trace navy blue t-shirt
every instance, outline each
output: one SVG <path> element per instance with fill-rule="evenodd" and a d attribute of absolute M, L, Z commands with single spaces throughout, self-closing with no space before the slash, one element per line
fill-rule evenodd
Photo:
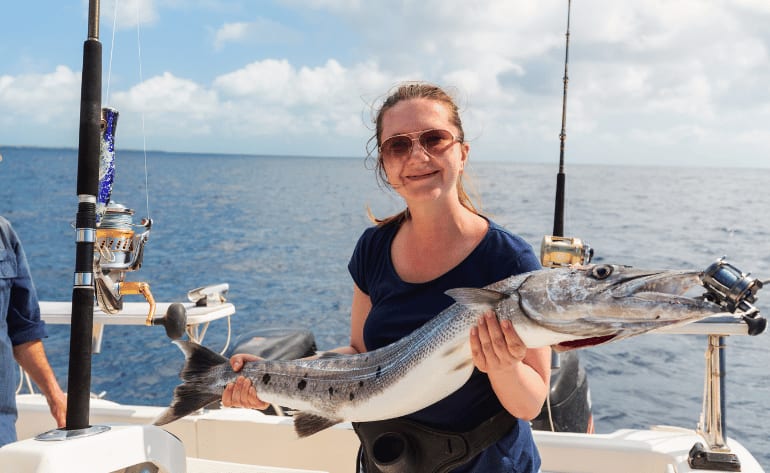
<path fill-rule="evenodd" d="M 482 287 L 516 274 L 540 269 L 540 264 L 530 245 L 490 220 L 487 234 L 467 258 L 455 267 L 432 281 L 421 283 L 405 283 L 397 274 L 391 260 L 391 244 L 399 227 L 397 223 L 368 228 L 359 239 L 348 266 L 355 284 L 370 297 L 372 306 L 363 329 L 364 343 L 370 351 L 393 343 L 414 331 L 454 302 L 452 298 L 444 293 L 449 289 L 460 287 Z M 436 403 L 406 417 L 432 427 L 452 431 L 469 431 L 503 409 L 492 389 L 486 374 L 475 369 L 468 382 L 456 392 Z"/>

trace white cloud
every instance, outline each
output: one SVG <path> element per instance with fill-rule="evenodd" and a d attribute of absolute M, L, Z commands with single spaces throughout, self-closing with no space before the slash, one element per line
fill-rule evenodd
<path fill-rule="evenodd" d="M 220 50 L 228 43 L 296 43 L 301 35 L 297 32 L 283 24 L 266 18 L 258 18 L 250 22 L 238 22 L 226 23 L 214 32 L 214 46 L 215 50 Z"/>
<path fill-rule="evenodd" d="M 567 2 L 481 0 L 469 8 L 461 0 L 405 0 L 398 2 L 363 2 L 355 0 L 284 0 L 278 16 L 264 10 L 255 18 L 253 4 L 234 3 L 237 14 L 219 14 L 227 4 L 212 0 L 122 0 L 123 16 L 143 24 L 167 19 L 158 13 L 170 8 L 205 11 L 206 20 L 190 26 L 204 35 L 196 53 L 208 66 L 180 70 L 177 61 L 160 61 L 162 72 L 140 84 L 113 83 L 113 99 L 124 113 L 146 113 L 149 133 L 208 136 L 207 148 L 257 153 L 272 145 L 274 152 L 348 155 L 363 149 L 372 106 L 400 80 L 427 80 L 456 89 L 468 135 L 474 137 L 474 156 L 491 159 L 551 157 L 557 142 L 560 120 Z M 629 3 L 586 0 L 572 4 L 569 71 L 568 128 L 570 150 L 578 160 L 597 161 L 624 146 L 640 154 L 685 154 L 696 147 L 704 155 L 717 143 L 760 144 L 770 138 L 763 126 L 770 117 L 770 92 L 765 83 L 770 74 L 769 3 L 765 0 L 640 0 Z M 77 110 L 79 75 L 66 67 L 35 75 L 21 74 L 0 76 L 0 112 L 17 118 L 38 106 L 46 108 L 48 120 L 72 123 L 70 106 Z M 303 25 L 319 24 L 320 36 L 295 28 L 299 17 Z M 114 8 L 114 0 L 103 0 L 104 23 Z M 193 139 L 174 141 L 177 148 L 193 143 Z M 122 136 L 134 126 L 122 121 Z M 264 57 L 265 44 L 276 54 Z M 327 46 L 323 35 L 334 33 Z"/>
<path fill-rule="evenodd" d="M 290 81 L 297 74 L 287 60 L 281 60 L 267 59 L 267 60 L 251 63 L 236 71 L 225 74 L 215 79 L 214 86 L 231 96 L 258 96 L 263 100 L 270 102 L 291 104 L 294 95 L 289 93 Z"/>
<path fill-rule="evenodd" d="M 281 3 L 299 8 L 326 9 L 336 11 L 344 11 L 359 10 L 362 4 L 362 0 L 281 0 Z"/>
<path fill-rule="evenodd" d="M 333 59 L 318 67 L 295 67 L 285 60 L 268 59 L 249 64 L 239 70 L 220 76 L 214 80 L 213 86 L 230 112 L 228 127 L 238 133 L 260 135 L 274 133 L 305 135 L 315 132 L 322 135 L 339 134 L 346 136 L 359 136 L 363 131 L 362 123 L 367 115 L 374 91 L 382 91 L 394 81 L 381 71 L 376 63 L 368 62 L 345 68 Z"/>
<path fill-rule="evenodd" d="M 124 92 L 116 92 L 113 96 L 113 104 L 123 115 L 130 114 L 135 116 L 135 120 L 122 120 L 122 136 L 128 135 L 131 147 L 137 147 L 139 143 L 137 139 L 144 133 L 154 141 L 161 140 L 156 146 L 164 148 L 174 144 L 184 144 L 184 142 L 169 142 L 163 137 L 184 138 L 192 136 L 211 136 L 212 131 L 224 113 L 215 91 L 209 90 L 190 80 L 176 77 L 167 71 L 161 75 L 148 79 Z M 148 126 L 143 130 L 139 127 L 144 120 Z"/>
<path fill-rule="evenodd" d="M 53 72 L 40 74 L 23 74 L 15 77 L 7 75 L 0 76 L 0 114 L 5 122 L 10 123 L 21 120 L 36 123 L 55 123 L 65 115 L 72 116 L 73 109 L 77 115 L 80 93 L 80 74 L 73 71 L 65 66 L 57 66 Z"/>
<path fill-rule="evenodd" d="M 214 41 L 216 49 L 221 49 L 226 42 L 236 42 L 246 37 L 248 33 L 249 24 L 244 22 L 239 22 L 235 23 L 226 23 L 215 32 L 215 39 Z"/>

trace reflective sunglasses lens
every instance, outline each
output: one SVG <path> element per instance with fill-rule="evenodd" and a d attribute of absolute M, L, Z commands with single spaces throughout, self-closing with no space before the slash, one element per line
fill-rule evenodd
<path fill-rule="evenodd" d="M 408 136 L 394 136 L 385 141 L 381 147 L 383 155 L 397 157 L 403 156 L 407 154 L 411 151 L 412 141 Z"/>
<path fill-rule="evenodd" d="M 442 151 L 454 141 L 454 138 L 452 134 L 446 130 L 428 130 L 420 135 L 419 139 L 420 143 L 425 150 L 429 152 L 438 151 Z"/>

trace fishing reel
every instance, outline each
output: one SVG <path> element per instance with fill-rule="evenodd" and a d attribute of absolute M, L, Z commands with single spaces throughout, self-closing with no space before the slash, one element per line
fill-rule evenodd
<path fill-rule="evenodd" d="M 724 256 L 708 267 L 701 275 L 702 284 L 706 289 L 704 299 L 716 304 L 732 313 L 739 311 L 749 327 L 749 335 L 755 335 L 764 332 L 768 321 L 759 315 L 759 310 L 753 305 L 757 299 L 756 293 L 763 287 L 763 282 L 755 278 L 750 277 L 748 273 L 743 273 L 733 265 L 726 262 Z"/>
<path fill-rule="evenodd" d="M 145 325 L 153 325 L 156 304 L 147 282 L 125 282 L 126 273 L 141 268 L 144 251 L 144 246 L 148 239 L 152 223 L 151 219 L 143 219 L 139 225 L 133 224 L 133 210 L 111 201 L 111 197 L 115 173 L 115 135 L 119 113 L 116 109 L 105 107 L 102 111 L 99 170 L 99 191 L 97 197 L 96 215 L 97 219 L 93 266 L 95 278 L 96 299 L 99 306 L 105 313 L 114 314 L 123 309 L 123 294 L 142 294 L 150 305 Z M 138 234 L 134 230 L 134 226 L 141 229 Z"/>
<path fill-rule="evenodd" d="M 578 238 L 571 237 L 551 236 L 547 235 L 542 239 L 540 258 L 543 267 L 561 267 L 573 265 L 584 265 L 589 263 L 593 256 L 594 251 L 589 245 Z"/>
<path fill-rule="evenodd" d="M 152 325 L 155 309 L 155 301 L 147 282 L 125 282 L 126 272 L 134 271 L 141 268 L 145 244 L 149 237 L 152 221 L 144 218 L 138 226 L 132 223 L 133 210 L 111 201 L 106 207 L 96 230 L 96 243 L 94 247 L 94 267 L 96 294 L 98 305 L 105 313 L 114 314 L 123 309 L 123 294 L 142 294 L 150 305 L 147 321 L 147 325 Z M 135 232 L 133 227 L 141 228 L 140 233 Z"/>

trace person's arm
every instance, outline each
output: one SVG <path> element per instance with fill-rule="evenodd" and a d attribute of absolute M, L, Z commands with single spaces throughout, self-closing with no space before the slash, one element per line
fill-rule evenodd
<path fill-rule="evenodd" d="M 7 314 L 3 314 L 6 318 L 9 336 L 13 345 L 13 357 L 29 375 L 45 396 L 52 415 L 58 427 L 64 427 L 66 423 L 66 397 L 62 391 L 48 362 L 41 339 L 46 336 L 45 325 L 40 319 L 40 310 L 36 292 L 22 245 L 15 232 L 8 222 L 0 217 L 0 231 L 3 241 L 7 241 L 13 250 L 16 261 L 16 272 L 12 276 L 12 283 L 10 289 L 10 300 Z"/>
<path fill-rule="evenodd" d="M 474 363 L 478 369 L 488 375 L 493 389 L 501 403 L 513 416 L 525 420 L 531 420 L 539 414 L 548 392 L 550 380 L 550 347 L 529 349 L 524 345 L 516 333 L 510 321 L 506 320 L 500 323 L 492 311 L 482 315 L 477 326 L 472 329 L 470 341 Z"/>
<path fill-rule="evenodd" d="M 39 339 L 13 346 L 13 351 L 14 357 L 21 367 L 27 372 L 46 398 L 51 413 L 57 423 L 57 427 L 61 428 L 65 426 L 66 422 L 66 407 L 67 409 L 66 397 L 59 385 L 46 357 L 43 342 Z"/>
<path fill-rule="evenodd" d="M 371 308 L 371 299 L 354 284 L 354 291 L 351 309 L 351 324 L 350 345 L 339 347 L 328 351 L 343 354 L 357 354 L 365 351 L 365 346 L 363 340 L 363 326 L 366 318 Z M 263 410 L 269 407 L 269 403 L 260 400 L 251 380 L 243 376 L 239 376 L 235 383 L 229 383 L 225 388 L 222 398 L 222 404 L 226 407 L 242 407 Z M 230 360 L 231 366 L 235 372 L 240 371 L 246 362 L 258 360 L 257 356 L 246 354 L 237 354 L 232 356 Z M 309 359 L 318 358 L 317 354 L 303 359 Z"/>

